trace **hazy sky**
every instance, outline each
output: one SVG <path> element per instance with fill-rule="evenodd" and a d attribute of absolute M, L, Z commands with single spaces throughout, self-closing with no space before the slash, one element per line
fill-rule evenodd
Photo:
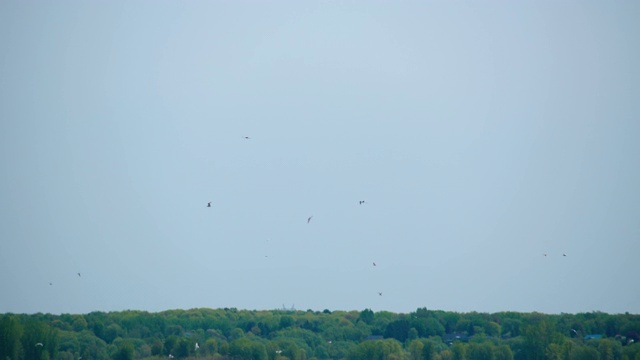
<path fill-rule="evenodd" d="M 8 1 L 0 4 L 0 312 L 80 313 L 134 309 L 153 311 L 202 307 L 329 309 L 410 312 L 419 307 L 452 311 L 640 312 L 640 1 L 368 1 L 212 2 Z"/>

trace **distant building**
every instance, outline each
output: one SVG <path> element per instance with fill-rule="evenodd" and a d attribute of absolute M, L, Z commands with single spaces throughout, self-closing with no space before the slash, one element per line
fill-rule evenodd
<path fill-rule="evenodd" d="M 456 341 L 468 342 L 471 337 L 465 332 L 455 332 L 453 333 L 448 333 L 443 336 L 442 337 L 443 342 L 448 343 L 452 343 Z"/>
<path fill-rule="evenodd" d="M 589 334 L 584 337 L 584 340 L 596 340 L 604 338 L 602 334 Z"/>

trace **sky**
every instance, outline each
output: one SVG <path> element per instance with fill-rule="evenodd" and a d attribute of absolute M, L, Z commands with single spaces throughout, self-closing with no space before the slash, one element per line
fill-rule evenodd
<path fill-rule="evenodd" d="M 421 308 L 446 311 L 576 313 L 583 312 L 640 313 L 640 42 L 639 1 L 186 1 L 6 1 L 0 4 L 0 313 L 68 313 L 234 307 L 240 309 L 384 310 L 405 313 Z"/>

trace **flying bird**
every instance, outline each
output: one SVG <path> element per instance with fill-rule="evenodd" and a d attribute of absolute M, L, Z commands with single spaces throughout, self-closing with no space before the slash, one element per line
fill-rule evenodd
<path fill-rule="evenodd" d="M 207 205 L 207 207 L 211 207 L 211 203 L 213 202 L 208 202 Z"/>
<path fill-rule="evenodd" d="M 382 292 L 378 292 L 378 295 L 381 296 L 382 296 L 383 293 Z"/>
<path fill-rule="evenodd" d="M 195 350 L 198 350 L 199 349 L 199 345 L 196 341 L 195 346 Z"/>
<path fill-rule="evenodd" d="M 35 344 L 36 348 L 38 346 L 43 346 L 43 344 L 41 343 L 37 343 Z"/>
<path fill-rule="evenodd" d="M 247 139 L 252 139 L 248 136 L 245 136 L 242 138 Z"/>
<path fill-rule="evenodd" d="M 567 256 L 564 252 L 563 255 L 565 258 Z"/>
<path fill-rule="evenodd" d="M 79 272 L 77 273 L 78 277 L 81 277 L 81 273 Z"/>
<path fill-rule="evenodd" d="M 53 285 L 51 281 L 49 284 L 51 287 Z"/>
<path fill-rule="evenodd" d="M 360 200 L 359 203 L 361 205 L 365 203 L 365 201 L 364 200 Z"/>
<path fill-rule="evenodd" d="M 310 216 L 307 221 L 307 223 L 309 223 L 313 217 L 314 216 Z"/>
<path fill-rule="evenodd" d="M 377 265 L 374 261 L 373 264 L 374 267 L 377 266 Z"/>

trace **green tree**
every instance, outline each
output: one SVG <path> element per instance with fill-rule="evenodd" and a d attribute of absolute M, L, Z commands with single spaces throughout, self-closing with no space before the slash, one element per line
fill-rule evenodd
<path fill-rule="evenodd" d="M 104 331 L 104 335 L 103 339 L 107 344 L 113 343 L 113 342 L 116 338 L 121 337 L 124 335 L 124 331 L 119 325 L 114 323 L 115 324 L 110 324 Z"/>
<path fill-rule="evenodd" d="M 250 359 L 252 355 L 252 347 L 251 341 L 247 338 L 241 338 L 234 340 L 229 343 L 229 354 L 232 359 L 236 358 L 241 359 Z"/>
<path fill-rule="evenodd" d="M 499 337 L 501 333 L 501 329 L 500 325 L 495 322 L 491 321 L 489 321 L 485 323 L 484 330 L 486 335 L 488 336 L 495 337 Z"/>
<path fill-rule="evenodd" d="M 58 349 L 59 339 L 58 330 L 49 326 L 46 323 L 32 320 L 28 320 L 24 326 L 24 332 L 21 341 L 25 359 L 28 360 L 38 360 L 55 358 Z"/>
<path fill-rule="evenodd" d="M 80 347 L 80 351 L 79 355 L 84 359 L 104 360 L 108 359 L 107 344 L 101 339 L 95 336 L 91 336 L 91 332 L 87 331 L 82 331 L 77 337 L 78 342 Z"/>
<path fill-rule="evenodd" d="M 482 343 L 469 343 L 467 347 L 467 358 L 470 360 L 494 360 L 493 345 L 487 341 Z"/>
<path fill-rule="evenodd" d="M 400 319 L 402 320 L 397 320 L 392 322 L 387 325 L 384 335 L 387 338 L 393 338 L 401 342 L 405 342 L 407 340 L 410 328 L 410 325 L 408 321 L 404 319 Z"/>
<path fill-rule="evenodd" d="M 214 338 L 211 338 L 207 339 L 202 347 L 205 353 L 209 355 L 213 355 L 218 353 L 220 344 L 219 345 L 219 340 L 218 340 Z"/>
<path fill-rule="evenodd" d="M 367 324 L 371 324 L 373 321 L 375 316 L 373 311 L 370 309 L 366 309 L 361 312 L 360 311 L 359 320 L 364 322 Z"/>
<path fill-rule="evenodd" d="M 235 327 L 231 332 L 229 338 L 231 341 L 239 339 L 244 337 L 245 335 L 244 331 L 240 328 Z"/>
<path fill-rule="evenodd" d="M 561 345 L 552 343 L 547 347 L 546 354 L 546 359 L 549 360 L 563 360 L 564 358 L 564 353 L 563 348 Z"/>
<path fill-rule="evenodd" d="M 229 354 L 232 359 L 246 359 L 265 360 L 269 359 L 264 344 L 250 340 L 249 338 L 243 337 L 245 338 L 240 338 L 233 341 L 229 344 Z"/>
<path fill-rule="evenodd" d="M 427 340 L 423 342 L 423 347 L 421 357 L 422 360 L 433 360 L 435 356 L 436 353 L 435 346 L 432 341 L 428 340 Z"/>
<path fill-rule="evenodd" d="M 164 342 L 164 355 L 173 355 L 174 349 L 176 348 L 180 338 L 174 335 L 170 335 L 172 336 L 167 337 Z"/>
<path fill-rule="evenodd" d="M 161 340 L 159 339 L 155 339 L 152 344 L 151 347 L 151 355 L 155 356 L 159 356 L 163 354 L 163 344 Z"/>
<path fill-rule="evenodd" d="M 518 320 L 508 318 L 503 320 L 501 327 L 502 335 L 507 335 L 505 336 L 512 337 L 519 336 L 521 331 L 520 330 L 522 326 L 522 322 Z"/>
<path fill-rule="evenodd" d="M 455 331 L 456 331 L 456 326 L 462 316 L 458 313 L 451 312 L 447 312 L 443 314 L 442 315 L 442 320 L 445 328 L 445 332 L 447 333 L 451 333 Z"/>
<path fill-rule="evenodd" d="M 603 339 L 599 341 L 598 347 L 598 351 L 600 355 L 599 358 L 601 360 L 614 360 L 613 348 L 611 344 L 608 339 Z"/>
<path fill-rule="evenodd" d="M 607 338 L 600 340 L 598 346 L 598 351 L 600 355 L 600 360 L 620 360 L 622 356 L 622 347 L 620 342 Z"/>
<path fill-rule="evenodd" d="M 280 317 L 280 328 L 285 329 L 283 328 L 287 328 L 293 326 L 295 322 L 294 321 L 292 317 L 288 315 L 287 315 Z"/>
<path fill-rule="evenodd" d="M 399 359 L 403 357 L 403 351 L 401 345 L 398 341 L 391 339 L 384 340 L 364 341 L 357 345 L 349 354 L 347 358 L 350 360 L 376 360 Z"/>
<path fill-rule="evenodd" d="M 445 327 L 436 319 L 432 317 L 427 319 L 426 318 L 424 325 L 424 332 L 419 335 L 423 337 L 438 336 L 443 336 L 445 333 Z"/>
<path fill-rule="evenodd" d="M 590 346 L 580 346 L 575 348 L 572 352 L 570 356 L 570 360 L 599 360 L 599 355 L 598 351 L 594 348 Z"/>
<path fill-rule="evenodd" d="M 12 316 L 2 316 L 0 319 L 0 359 L 17 360 L 20 350 L 20 340 L 23 331 L 22 327 L 16 319 Z"/>
<path fill-rule="evenodd" d="M 132 360 L 134 359 L 135 349 L 134 351 L 134 346 L 131 342 L 127 340 L 120 341 L 117 345 L 118 350 L 114 357 L 114 360 Z"/>
<path fill-rule="evenodd" d="M 185 358 L 191 355 L 191 351 L 194 347 L 194 343 L 188 339 L 186 338 L 180 338 L 175 346 L 173 351 L 174 353 L 173 355 L 178 358 Z"/>
<path fill-rule="evenodd" d="M 73 329 L 75 332 L 79 332 L 87 328 L 88 326 L 87 322 L 85 319 L 82 315 L 78 315 L 74 317 L 73 324 Z"/>
<path fill-rule="evenodd" d="M 465 360 L 467 359 L 466 354 L 466 349 L 462 343 L 458 341 L 457 341 L 451 346 L 451 350 L 453 354 L 453 359 L 456 360 Z"/>
<path fill-rule="evenodd" d="M 509 346 L 504 344 L 495 348 L 494 352 L 495 358 L 495 360 L 513 360 L 514 358 L 513 352 Z"/>
<path fill-rule="evenodd" d="M 553 329 L 543 315 L 539 314 L 536 314 L 530 325 L 527 326 L 524 332 L 524 346 L 527 360 L 546 360 L 546 351 L 548 346 L 551 342 L 553 333 L 552 334 Z"/>
<path fill-rule="evenodd" d="M 424 345 L 422 341 L 418 340 L 414 340 L 410 342 L 409 347 L 410 359 L 413 360 L 422 360 L 422 351 L 424 347 Z"/>

